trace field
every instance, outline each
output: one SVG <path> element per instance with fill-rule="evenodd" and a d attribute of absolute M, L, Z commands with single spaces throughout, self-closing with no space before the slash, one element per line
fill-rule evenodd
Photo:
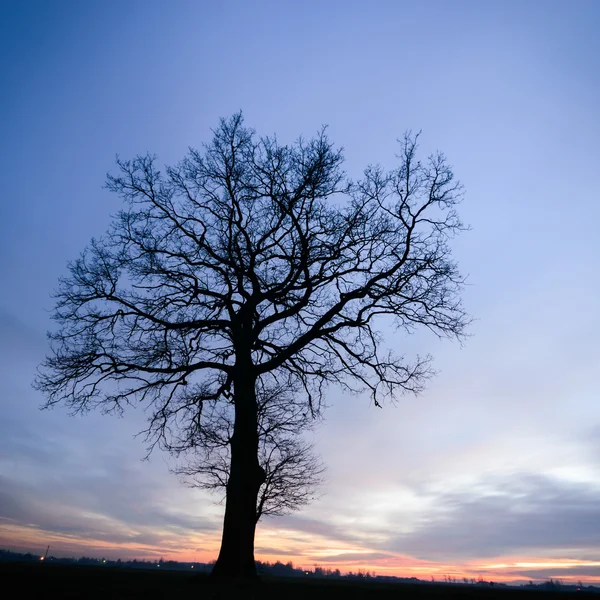
<path fill-rule="evenodd" d="M 533 600 L 550 597 L 569 598 L 588 594 L 568 592 L 543 592 L 538 590 L 481 588 L 476 586 L 463 586 L 424 584 L 397 584 L 370 582 L 282 579 L 266 578 L 260 583 L 251 587 L 214 585 L 206 576 L 193 576 L 185 572 L 171 571 L 158 571 L 30 563 L 2 563 L 0 567 L 0 578 L 3 590 L 10 590 L 8 598 L 56 598 L 67 599 L 82 598 L 105 599 L 162 599 L 193 598 L 212 600 L 246 599 L 251 600 L 336 600 L 371 599 L 380 600 L 403 599 L 460 599 L 513 600 L 524 599 Z"/>

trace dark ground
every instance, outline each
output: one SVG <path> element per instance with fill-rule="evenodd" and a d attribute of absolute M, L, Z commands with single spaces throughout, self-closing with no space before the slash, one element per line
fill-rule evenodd
<path fill-rule="evenodd" d="M 421 600 L 454 599 L 517 600 L 522 599 L 534 600 L 552 597 L 560 600 L 589 594 L 566 592 L 547 592 L 522 589 L 501 589 L 436 584 L 396 584 L 373 582 L 310 580 L 267 578 L 254 587 L 213 585 L 206 576 L 191 575 L 186 572 L 79 566 L 30 563 L 0 563 L 0 597 L 8 599 L 35 598 L 43 599 L 54 598 L 68 599 L 81 598 L 106 599 L 176 599 L 227 600 L 231 599 L 266 600 L 342 600 L 365 599 L 386 600 L 397 599 L 408 600 L 415 598 Z"/>

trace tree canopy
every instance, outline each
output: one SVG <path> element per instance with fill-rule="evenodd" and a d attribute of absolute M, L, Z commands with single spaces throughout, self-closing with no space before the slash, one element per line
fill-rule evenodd
<path fill-rule="evenodd" d="M 127 405 L 145 405 L 150 416 L 146 432 L 149 443 L 177 453 L 190 448 L 211 431 L 210 419 L 229 406 L 233 413 L 223 541 L 215 572 L 226 576 L 254 573 L 253 545 L 258 493 L 267 475 L 259 460 L 259 387 L 293 390 L 310 414 L 319 414 L 327 385 L 335 384 L 350 392 L 368 391 L 376 406 L 404 391 L 418 392 L 431 372 L 429 356 L 406 360 L 387 349 L 381 327 L 392 319 L 397 329 L 409 333 L 422 326 L 442 337 L 461 338 L 469 321 L 459 299 L 463 281 L 450 252 L 449 240 L 463 228 L 455 208 L 463 192 L 441 152 L 422 161 L 417 158 L 417 136 L 406 134 L 400 141 L 399 165 L 390 171 L 369 166 L 359 181 L 351 181 L 342 170 L 343 154 L 328 140 L 325 128 L 314 138 L 282 146 L 275 137 L 259 137 L 244 125 L 241 113 L 220 121 L 211 142 L 161 173 L 152 154 L 118 162 L 118 174 L 108 176 L 107 187 L 125 203 L 105 237 L 93 240 L 60 283 L 54 317 L 59 327 L 51 335 L 52 352 L 42 367 L 36 385 L 47 395 L 47 406 L 62 402 L 76 412 L 96 408 L 120 411 Z"/>

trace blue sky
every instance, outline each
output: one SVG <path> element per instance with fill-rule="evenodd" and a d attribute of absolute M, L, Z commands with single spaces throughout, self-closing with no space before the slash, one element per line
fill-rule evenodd
<path fill-rule="evenodd" d="M 169 471 L 169 458 L 158 454 L 143 463 L 144 443 L 132 437 L 143 425 L 143 414 L 131 413 L 120 419 L 95 414 L 69 419 L 64 410 L 38 411 L 43 400 L 29 385 L 45 353 L 52 289 L 90 239 L 103 233 L 120 204 L 101 186 L 117 155 L 127 158 L 150 150 L 168 165 L 208 139 L 219 118 L 243 109 L 247 124 L 288 143 L 327 124 L 330 137 L 345 148 L 347 173 L 356 178 L 369 162 L 393 167 L 397 139 L 407 129 L 422 130 L 422 152 L 442 149 L 467 190 L 460 216 L 473 228 L 454 243 L 455 255 L 468 279 L 464 303 L 476 320 L 464 348 L 423 334 L 390 337 L 390 344 L 404 354 L 431 351 L 439 374 L 419 398 L 401 397 L 395 405 L 376 410 L 365 397 L 347 397 L 332 389 L 324 424 L 316 430 L 317 447 L 328 467 L 322 498 L 297 514 L 260 523 L 257 544 L 258 558 L 290 557 L 296 562 L 427 576 L 454 572 L 517 579 L 553 576 L 600 580 L 600 407 L 595 376 L 599 366 L 598 265 L 600 97 L 600 6 L 595 2 L 169 2 L 6 2 L 0 2 L 1 145 L 0 298 L 0 545 L 42 550 L 49 542 L 57 553 L 211 559 L 217 549 L 222 508 L 212 498 L 182 486 Z"/>

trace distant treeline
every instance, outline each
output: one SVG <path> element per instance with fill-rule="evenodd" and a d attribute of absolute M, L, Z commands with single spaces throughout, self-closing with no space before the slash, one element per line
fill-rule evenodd
<path fill-rule="evenodd" d="M 258 574 L 276 577 L 309 577 L 334 579 L 382 581 L 389 582 L 423 584 L 471 585 L 489 587 L 517 587 L 531 589 L 562 591 L 575 591 L 593 593 L 600 593 L 600 587 L 592 586 L 585 586 L 580 582 L 576 584 L 566 584 L 558 579 L 551 579 L 537 584 L 532 582 L 522 586 L 499 583 L 482 579 L 459 579 L 446 576 L 439 580 L 423 580 L 413 577 L 407 578 L 391 576 L 383 576 L 363 570 L 342 574 L 339 569 L 333 570 L 316 566 L 311 570 L 294 566 L 292 562 L 283 563 L 279 561 L 273 563 L 256 561 Z M 208 563 L 190 562 L 181 562 L 169 560 L 128 560 L 87 557 L 73 558 L 75 557 L 60 558 L 52 556 L 43 557 L 38 554 L 14 552 L 0 549 L 0 562 L 43 562 L 66 565 L 79 565 L 136 569 L 159 569 L 206 573 L 212 571 L 214 560 Z"/>
<path fill-rule="evenodd" d="M 44 561 L 49 563 L 67 565 L 79 565 L 109 567 L 117 567 L 147 569 L 151 569 L 162 568 L 170 570 L 189 570 L 193 569 L 202 572 L 211 570 L 212 565 L 203 563 L 189 562 L 166 561 L 162 559 L 153 561 L 132 559 L 130 560 L 99 558 L 89 557 L 84 556 L 79 558 L 69 557 L 65 557 L 61 558 L 52 556 L 45 557 L 30 553 L 20 553 L 7 550 L 0 550 L 0 562 L 39 562 Z"/>

